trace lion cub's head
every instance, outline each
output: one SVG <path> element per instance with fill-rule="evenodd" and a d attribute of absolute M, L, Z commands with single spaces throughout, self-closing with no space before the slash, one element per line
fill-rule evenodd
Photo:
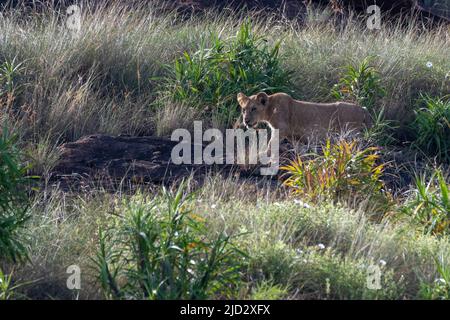
<path fill-rule="evenodd" d="M 266 115 L 267 113 L 269 98 L 267 94 L 263 92 L 257 94 L 249 97 L 242 93 L 237 94 L 237 100 L 242 110 L 243 122 L 247 127 L 251 127 L 255 126 L 258 122 L 263 121 L 267 119 Z"/>

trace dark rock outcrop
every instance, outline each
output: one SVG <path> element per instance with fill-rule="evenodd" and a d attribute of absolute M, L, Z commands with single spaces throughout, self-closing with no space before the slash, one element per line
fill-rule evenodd
<path fill-rule="evenodd" d="M 116 185 L 121 182 L 127 181 L 133 184 L 157 184 L 174 182 L 190 176 L 200 179 L 210 172 L 228 175 L 232 174 L 244 177 L 257 175 L 256 168 L 243 170 L 240 166 L 225 165 L 216 165 L 174 164 L 171 160 L 171 151 L 177 143 L 168 139 L 156 137 L 149 137 L 113 136 L 98 134 L 93 134 L 82 138 L 77 141 L 64 144 L 60 147 L 60 159 L 52 172 L 51 179 L 66 188 L 76 188 L 83 184 L 101 181 L 103 186 L 105 182 Z"/>

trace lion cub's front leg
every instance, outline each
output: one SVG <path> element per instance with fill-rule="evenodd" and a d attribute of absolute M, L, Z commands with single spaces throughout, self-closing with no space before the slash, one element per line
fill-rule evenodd
<path fill-rule="evenodd" d="M 279 135 L 279 131 L 276 129 L 272 129 L 271 132 L 271 136 L 269 141 L 266 146 L 264 151 L 260 152 L 258 155 L 259 162 L 264 165 L 268 165 L 272 166 L 274 165 L 278 165 L 279 159 L 279 141 L 280 143 Z"/>

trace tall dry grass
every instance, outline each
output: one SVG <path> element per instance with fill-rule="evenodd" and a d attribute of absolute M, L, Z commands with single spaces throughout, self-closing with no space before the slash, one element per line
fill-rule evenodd
<path fill-rule="evenodd" d="M 14 60 L 22 64 L 20 72 L 15 75 L 18 88 L 12 110 L 2 109 L 1 118 L 9 118 L 25 140 L 37 142 L 44 136 L 52 142 L 74 140 L 85 134 L 96 132 L 110 133 L 149 134 L 155 131 L 163 132 L 164 121 L 181 122 L 186 116 L 180 111 L 168 120 L 167 116 L 172 108 L 171 103 L 166 101 L 158 102 L 157 84 L 167 75 L 166 66 L 173 66 L 174 60 L 186 51 L 192 53 L 199 49 L 200 43 L 209 44 L 216 34 L 225 39 L 234 36 L 248 15 L 243 12 L 223 13 L 209 11 L 200 16 L 180 16 L 174 12 L 162 12 L 157 5 L 144 5 L 130 9 L 121 3 L 106 6 L 82 5 L 81 30 L 75 35 L 65 27 L 66 16 L 64 12 L 50 9 L 24 17 L 21 11 L 3 11 L 0 16 L 0 62 Z M 305 25 L 272 17 L 252 16 L 253 32 L 263 35 L 269 42 L 281 41 L 281 63 L 286 69 L 294 72 L 294 91 L 297 98 L 315 101 L 331 100 L 331 88 L 338 80 L 346 64 L 361 61 L 364 57 L 373 56 L 387 94 L 378 104 L 387 108 L 389 117 L 400 120 L 407 119 L 420 92 L 439 95 L 450 91 L 448 51 L 450 47 L 449 26 L 440 26 L 428 31 L 412 17 L 405 17 L 397 23 L 384 18 L 381 30 L 368 30 L 360 17 L 351 17 L 343 24 L 338 24 L 327 10 L 312 12 Z M 430 69 L 426 65 L 429 60 L 433 65 Z"/>

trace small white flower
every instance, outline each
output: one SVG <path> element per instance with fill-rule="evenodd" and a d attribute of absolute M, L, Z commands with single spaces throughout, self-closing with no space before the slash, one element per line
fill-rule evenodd
<path fill-rule="evenodd" d="M 435 282 L 439 283 L 446 284 L 446 280 L 442 278 L 437 278 L 439 279 L 435 279 Z"/>
<path fill-rule="evenodd" d="M 310 209 L 312 207 L 306 203 L 302 202 L 301 200 L 295 199 L 294 198 L 294 203 L 303 207 L 304 208 Z"/>
<path fill-rule="evenodd" d="M 381 259 L 379 262 L 382 267 L 383 265 L 383 267 L 387 264 L 385 260 Z"/>
<path fill-rule="evenodd" d="M 211 207 L 213 209 L 214 209 L 218 206 L 216 204 L 212 204 Z"/>
<path fill-rule="evenodd" d="M 431 61 L 428 61 L 426 64 L 427 67 L 430 68 L 434 65 L 433 64 Z"/>
<path fill-rule="evenodd" d="M 298 255 L 300 255 L 304 252 L 300 249 L 296 249 L 297 256 Z"/>
<path fill-rule="evenodd" d="M 318 246 L 318 248 L 322 250 L 325 249 L 325 245 L 321 243 L 320 243 L 316 246 Z"/>
<path fill-rule="evenodd" d="M 247 233 L 248 231 L 248 230 L 245 226 L 241 226 L 239 229 L 239 233 Z"/>

